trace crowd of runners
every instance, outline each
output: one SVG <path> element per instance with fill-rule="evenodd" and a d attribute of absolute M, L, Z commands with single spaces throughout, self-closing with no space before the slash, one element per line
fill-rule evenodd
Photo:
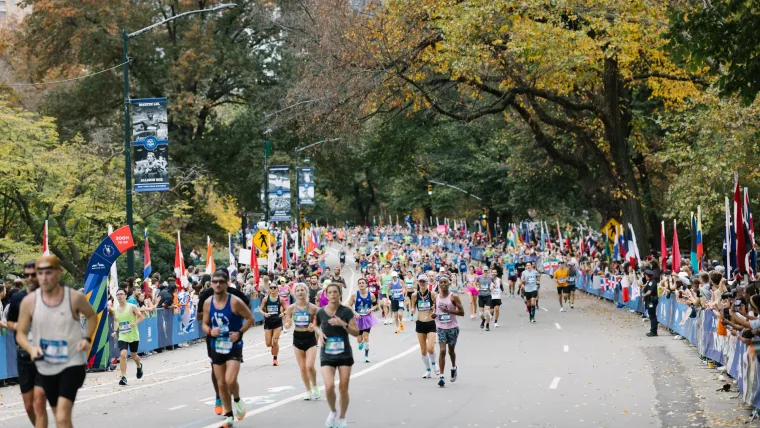
<path fill-rule="evenodd" d="M 272 365 L 277 367 L 282 329 L 292 331 L 293 349 L 305 390 L 303 400 L 314 401 L 322 399 L 320 380 L 329 409 L 325 427 L 345 427 L 349 400 L 349 382 L 355 358 L 371 363 L 370 341 L 372 330 L 386 325 L 398 334 L 413 325 L 418 340 L 425 379 L 437 378 L 439 388 L 458 380 L 457 346 L 461 323 L 469 313 L 470 320 L 480 319 L 480 329 L 498 328 L 503 299 L 523 299 L 531 323 L 536 323 L 536 310 L 539 306 L 540 276 L 536 264 L 542 255 L 532 246 L 510 246 L 496 240 L 485 247 L 480 260 L 473 260 L 470 253 L 478 238 L 428 232 L 432 245 L 424 246 L 359 229 L 351 231 L 334 231 L 328 246 L 339 254 L 337 266 L 327 266 L 324 255 L 311 256 L 291 272 L 276 272 L 262 277 L 256 288 L 263 296 L 258 309 L 264 317 L 263 328 L 264 341 L 272 354 Z M 52 408 L 57 426 L 71 426 L 72 407 L 85 378 L 87 353 L 96 324 L 96 314 L 82 293 L 60 284 L 61 266 L 56 256 L 44 256 L 24 266 L 25 291 L 12 298 L 8 319 L 11 330 L 16 331 L 20 389 L 29 419 L 36 427 L 47 426 L 46 400 Z M 229 428 L 247 415 L 237 378 L 243 358 L 243 337 L 254 324 L 250 290 L 244 290 L 230 278 L 247 272 L 220 269 L 205 278 L 197 300 L 197 316 L 205 335 L 215 397 L 214 411 L 225 419 L 220 426 Z M 126 385 L 127 360 L 135 361 L 137 380 L 143 376 L 143 364 L 138 354 L 139 336 L 137 326 L 144 317 L 138 306 L 127 300 L 127 290 L 120 289 L 109 309 L 114 330 L 113 339 L 119 342 L 121 385 Z M 553 270 L 561 309 L 573 306 L 575 280 L 580 271 L 572 258 L 567 265 L 560 253 L 561 264 Z M 346 281 L 343 271 L 351 269 L 353 281 Z M 81 327 L 80 318 L 87 318 L 86 331 Z M 451 374 L 446 378 L 447 354 Z M 320 364 L 321 380 L 317 375 L 316 363 Z M 353 264 L 346 269 L 347 254 Z"/>

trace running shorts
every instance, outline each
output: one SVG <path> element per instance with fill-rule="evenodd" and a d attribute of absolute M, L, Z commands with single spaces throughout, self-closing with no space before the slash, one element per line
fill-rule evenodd
<path fill-rule="evenodd" d="M 396 300 L 392 300 L 391 303 L 391 312 L 397 312 L 403 310 L 403 308 L 401 305 L 402 301 Z"/>
<path fill-rule="evenodd" d="M 508 280 L 514 282 L 518 281 L 517 280 L 517 276 L 508 276 Z"/>
<path fill-rule="evenodd" d="M 429 321 L 425 322 L 421 321 L 416 321 L 416 333 L 423 334 L 435 333 L 436 332 L 436 328 L 435 321 Z"/>
<path fill-rule="evenodd" d="M 283 327 L 283 323 L 282 318 L 278 317 L 273 318 L 275 319 L 265 318 L 264 321 L 264 329 L 267 330 L 274 330 L 278 328 L 282 328 Z"/>
<path fill-rule="evenodd" d="M 127 342 L 119 340 L 118 343 L 119 350 L 125 350 L 130 349 L 128 350 L 132 353 L 137 353 L 138 351 L 139 341 L 131 342 Z"/>
<path fill-rule="evenodd" d="M 40 380 L 48 401 L 51 407 L 57 407 L 59 396 L 69 400 L 73 403 L 76 399 L 78 389 L 82 387 L 86 374 L 86 365 L 78 365 L 63 369 L 60 373 L 53 375 L 45 376 L 38 373 L 37 376 Z"/>
<path fill-rule="evenodd" d="M 557 287 L 557 293 L 560 294 L 565 294 L 569 293 L 569 289 L 566 285 L 565 287 Z"/>
<path fill-rule="evenodd" d="M 371 328 L 366 329 L 360 330 L 359 329 L 359 334 L 360 336 L 365 333 L 370 334 L 371 330 Z"/>
<path fill-rule="evenodd" d="M 29 359 L 28 353 L 23 351 L 25 355 L 17 354 L 17 359 L 18 381 L 22 395 L 32 390 L 35 386 L 42 387 L 41 377 L 38 374 L 35 363 Z"/>
<path fill-rule="evenodd" d="M 572 292 L 576 291 L 576 285 L 572 284 L 567 286 L 568 292 Z"/>
<path fill-rule="evenodd" d="M 459 333 L 459 327 L 456 327 L 448 329 L 437 328 L 437 335 L 439 343 L 445 343 L 451 346 L 455 346 L 456 345 Z"/>
<path fill-rule="evenodd" d="M 538 294 L 538 290 L 534 291 L 524 291 L 524 297 L 527 299 L 531 299 L 536 298 Z"/>
<path fill-rule="evenodd" d="M 350 367 L 354 365 L 354 361 L 352 356 L 336 359 L 328 359 L 330 360 L 321 359 L 320 364 L 321 368 L 327 366 L 337 368 L 337 367 L 346 366 Z"/>
<path fill-rule="evenodd" d="M 209 345 L 209 356 L 213 365 L 224 365 L 228 361 L 238 361 L 243 362 L 242 347 L 233 347 L 228 354 L 218 354 L 215 350 L 210 348 L 210 343 Z"/>
<path fill-rule="evenodd" d="M 493 299 L 493 297 L 490 301 L 490 307 L 495 307 L 500 306 L 502 305 L 502 301 L 499 297 L 499 299 Z"/>
<path fill-rule="evenodd" d="M 304 351 L 306 351 L 313 347 L 317 345 L 316 337 L 314 332 L 306 331 L 294 331 L 293 336 L 293 346 L 297 349 Z"/>
<path fill-rule="evenodd" d="M 411 298 L 414 293 L 414 291 L 407 291 L 406 293 L 406 297 L 411 300 Z"/>
<path fill-rule="evenodd" d="M 478 306 L 479 308 L 483 308 L 487 306 L 490 306 L 491 297 L 489 296 L 478 296 Z"/>

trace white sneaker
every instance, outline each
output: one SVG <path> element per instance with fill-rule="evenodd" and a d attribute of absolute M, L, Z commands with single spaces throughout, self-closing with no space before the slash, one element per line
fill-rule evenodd
<path fill-rule="evenodd" d="M 303 400 L 306 401 L 311 401 L 313 398 L 313 394 L 311 390 L 310 390 L 306 392 L 304 397 Z"/>
<path fill-rule="evenodd" d="M 496 321 L 494 324 L 495 327 L 499 327 L 498 323 Z"/>
<path fill-rule="evenodd" d="M 424 373 L 422 378 L 424 379 L 428 379 L 431 378 L 431 370 L 429 369 L 427 369 L 425 373 Z"/>
<path fill-rule="evenodd" d="M 564 312 L 564 308 L 560 308 L 560 312 Z"/>
<path fill-rule="evenodd" d="M 337 417 L 336 413 L 332 412 L 330 412 L 325 422 L 325 427 L 328 428 L 333 428 L 335 427 L 336 417 Z"/>
<path fill-rule="evenodd" d="M 434 372 L 436 376 L 440 376 L 440 374 L 441 374 L 439 370 L 436 365 L 436 367 L 434 367 Z"/>
<path fill-rule="evenodd" d="M 320 399 L 321 397 L 321 393 L 319 389 L 320 388 L 313 388 L 311 392 L 312 394 L 312 400 L 314 400 L 315 401 Z"/>

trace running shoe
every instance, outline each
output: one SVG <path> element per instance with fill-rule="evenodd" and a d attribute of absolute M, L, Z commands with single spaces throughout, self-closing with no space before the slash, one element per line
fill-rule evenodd
<path fill-rule="evenodd" d="M 347 428 L 347 422 L 345 419 L 341 420 L 341 421 L 336 423 L 335 428 Z"/>
<path fill-rule="evenodd" d="M 536 323 L 536 320 L 534 319 L 531 320 L 532 323 Z"/>
<path fill-rule="evenodd" d="M 485 329 L 486 331 L 490 331 L 490 327 L 487 323 Z"/>
<path fill-rule="evenodd" d="M 495 322 L 494 325 L 495 327 L 499 327 L 498 322 Z"/>
<path fill-rule="evenodd" d="M 363 350 L 364 346 L 364 342 L 360 342 L 358 346 L 358 349 L 359 351 Z"/>
<path fill-rule="evenodd" d="M 241 401 L 235 402 L 233 400 L 233 407 L 235 415 L 237 419 L 237 420 L 241 420 L 245 417 L 246 413 L 246 409 L 244 404 L 241 399 Z"/>
<path fill-rule="evenodd" d="M 458 376 L 456 367 L 455 369 L 454 367 L 452 370 L 451 368 L 451 381 L 452 383 L 456 381 Z"/>
<path fill-rule="evenodd" d="M 480 328 L 483 329 L 485 324 L 485 320 L 483 320 L 480 325 Z"/>
<path fill-rule="evenodd" d="M 397 334 L 402 330 L 399 328 L 395 330 L 396 335 Z"/>
<path fill-rule="evenodd" d="M 445 385 L 445 381 L 443 376 L 442 375 L 439 379 L 438 386 L 440 387 L 444 387 Z"/>
<path fill-rule="evenodd" d="M 312 400 L 319 400 L 321 397 L 321 393 L 318 387 L 313 387 L 311 392 L 312 394 Z"/>
<path fill-rule="evenodd" d="M 220 428 L 229 428 L 233 427 L 234 423 L 234 419 L 235 420 L 233 416 L 227 416 L 225 421 L 221 426 L 220 424 Z"/>
<path fill-rule="evenodd" d="M 125 376 L 122 376 L 119 382 L 119 385 L 126 386 L 127 384 L 127 380 Z"/>
<path fill-rule="evenodd" d="M 431 378 L 431 370 L 429 369 L 427 369 L 425 373 L 424 373 L 422 378 L 424 379 L 428 379 Z"/>
<path fill-rule="evenodd" d="M 433 370 L 436 376 L 440 376 L 441 374 L 440 370 L 439 370 L 436 365 L 434 368 L 433 366 Z"/>
<path fill-rule="evenodd" d="M 402 321 L 400 324 L 400 330 L 403 331 L 404 331 L 405 327 L 404 328 L 404 324 Z"/>
<path fill-rule="evenodd" d="M 564 312 L 564 308 L 560 308 L 560 312 Z"/>
<path fill-rule="evenodd" d="M 310 401 L 313 399 L 313 395 L 312 390 L 310 390 L 306 392 L 303 399 L 305 401 Z"/>
<path fill-rule="evenodd" d="M 336 418 L 336 413 L 332 412 L 330 412 L 325 422 L 325 427 L 328 428 L 335 428 Z"/>
<path fill-rule="evenodd" d="M 214 409 L 216 414 L 219 415 L 221 415 L 223 411 L 223 408 L 221 399 L 218 396 L 215 401 L 215 405 Z"/>
<path fill-rule="evenodd" d="M 136 377 L 137 379 L 141 379 L 142 378 L 144 373 L 143 372 L 143 367 L 142 362 L 138 368 L 137 367 Z"/>
<path fill-rule="evenodd" d="M 279 366 L 279 363 L 277 359 L 274 359 L 273 362 L 273 366 Z"/>
<path fill-rule="evenodd" d="M 471 314 L 470 319 L 474 319 L 475 317 L 475 315 L 473 314 Z"/>
<path fill-rule="evenodd" d="M 369 363 L 370 361 L 369 357 L 366 354 L 364 358 L 365 363 Z"/>
<path fill-rule="evenodd" d="M 572 303 L 570 306 L 571 309 L 575 307 L 574 306 Z"/>

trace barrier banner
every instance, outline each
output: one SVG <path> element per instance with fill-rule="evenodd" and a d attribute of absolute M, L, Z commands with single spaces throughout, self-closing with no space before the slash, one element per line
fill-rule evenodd
<path fill-rule="evenodd" d="M 168 127 L 166 98 L 153 98 L 149 99 L 131 99 L 132 127 L 132 137 L 134 149 L 134 192 L 157 192 L 169 190 L 168 156 Z"/>
<path fill-rule="evenodd" d="M 103 240 L 93 253 L 89 261 L 85 278 L 84 293 L 97 315 L 97 326 L 92 341 L 92 347 L 89 353 L 87 362 L 89 368 L 104 368 L 108 365 L 110 353 L 109 345 L 110 326 L 106 324 L 107 318 L 108 277 L 111 266 L 122 253 L 135 246 L 129 226 L 125 226 L 110 234 Z"/>

